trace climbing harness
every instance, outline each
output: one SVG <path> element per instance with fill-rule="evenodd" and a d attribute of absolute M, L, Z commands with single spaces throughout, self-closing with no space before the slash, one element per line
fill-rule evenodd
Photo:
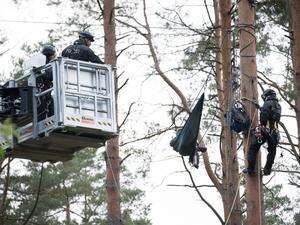
<path fill-rule="evenodd" d="M 258 126 L 254 128 L 254 135 L 256 138 L 258 143 L 261 144 L 263 143 L 263 139 L 262 128 L 259 126 Z"/>

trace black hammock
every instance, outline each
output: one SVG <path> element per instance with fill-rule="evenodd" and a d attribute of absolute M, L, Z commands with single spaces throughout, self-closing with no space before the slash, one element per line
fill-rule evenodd
<path fill-rule="evenodd" d="M 196 155 L 198 158 L 197 148 L 197 140 L 199 129 L 202 112 L 203 108 L 204 99 L 204 95 L 203 93 L 192 111 L 182 129 L 177 132 L 176 137 L 171 140 L 170 144 L 176 152 L 183 156 L 190 156 L 189 161 L 194 164 L 194 165 L 197 169 L 197 164 L 193 163 Z"/>

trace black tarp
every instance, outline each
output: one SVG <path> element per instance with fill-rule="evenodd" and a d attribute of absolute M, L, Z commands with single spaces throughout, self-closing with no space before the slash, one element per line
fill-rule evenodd
<path fill-rule="evenodd" d="M 177 133 L 175 138 L 171 140 L 170 144 L 173 148 L 176 151 L 180 153 L 180 155 L 185 156 L 190 156 L 190 159 L 193 158 L 196 152 L 197 140 L 199 129 L 202 112 L 203 108 L 204 98 L 204 94 L 202 94 L 202 95 L 195 106 L 188 118 L 182 129 Z"/>

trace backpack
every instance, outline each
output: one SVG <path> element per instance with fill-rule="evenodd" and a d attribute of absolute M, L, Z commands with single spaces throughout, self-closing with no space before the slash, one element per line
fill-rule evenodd
<path fill-rule="evenodd" d="M 245 109 L 244 105 L 240 102 L 235 102 L 237 103 L 234 103 L 230 111 L 231 115 L 230 124 L 230 128 L 231 130 L 236 132 L 239 133 L 243 131 L 245 132 L 246 131 L 250 128 L 250 119 Z"/>

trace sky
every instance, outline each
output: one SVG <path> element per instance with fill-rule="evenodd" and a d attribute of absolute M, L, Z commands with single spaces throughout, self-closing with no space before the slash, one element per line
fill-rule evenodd
<path fill-rule="evenodd" d="M 197 225 L 205 223 L 207 225 L 214 225 L 219 224 L 218 220 L 211 211 L 199 198 L 193 190 L 189 188 L 179 187 L 172 187 L 166 186 L 172 184 L 190 184 L 188 177 L 183 172 L 183 168 L 180 157 L 173 152 L 169 146 L 169 141 L 174 134 L 169 133 L 160 137 L 151 147 L 152 157 L 150 167 L 149 179 L 145 185 L 146 193 L 146 202 L 151 204 L 151 219 L 154 225 Z M 35 43 L 42 40 L 46 40 L 47 36 L 47 29 L 53 28 L 57 25 L 52 24 L 34 23 L 21 23 L 15 21 L 43 21 L 48 22 L 57 20 L 56 13 L 53 9 L 46 7 L 42 0 L 35 0 L 27 1 L 18 7 L 7 0 L 1 2 L 0 15 L 0 27 L 9 40 L 1 50 L 10 49 L 4 57 L 0 57 L 0 64 L 5 65 L 0 68 L 0 72 L 7 74 L 13 69 L 11 57 L 20 54 L 20 47 L 25 43 Z M 143 98 L 144 102 L 148 103 L 145 109 L 149 109 L 151 115 L 161 119 L 163 125 L 167 115 L 162 115 L 150 108 L 160 101 L 169 102 L 170 98 L 175 96 L 170 91 L 165 88 L 164 84 L 158 83 L 156 78 L 146 82 L 137 89 L 136 84 L 138 82 L 142 83 L 145 79 L 146 67 L 140 66 L 138 67 L 131 64 L 129 68 L 123 68 L 129 73 L 141 74 L 134 81 L 130 80 L 128 87 L 135 91 L 126 94 L 126 98 L 131 99 L 137 99 L 136 94 L 139 93 L 138 98 Z M 222 216 L 222 206 L 220 203 L 220 197 L 213 188 L 201 188 L 201 192 L 206 198 L 218 211 Z M 191 169 L 199 185 L 204 184 L 210 184 L 203 167 L 198 170 Z M 157 2 L 150 7 L 167 7 L 170 1 L 163 1 L 159 4 Z M 160 100 L 160 95 L 153 95 L 153 93 L 162 93 L 167 99 Z M 285 180 L 276 176 L 274 183 L 280 183 Z M 205 21 L 205 14 L 201 8 L 200 18 Z M 190 0 L 190 5 L 196 5 L 200 1 L 194 1 Z M 214 160 L 217 154 L 212 152 L 210 157 Z M 275 55 L 271 62 L 280 60 Z M 150 95 L 146 90 L 151 87 L 152 91 Z M 181 1 L 173 1 L 174 4 Z M 163 66 L 168 66 L 166 62 Z M 150 61 L 145 64 L 151 64 Z M 120 106 L 125 108 L 127 106 Z M 196 12 L 199 8 L 195 9 Z"/>

